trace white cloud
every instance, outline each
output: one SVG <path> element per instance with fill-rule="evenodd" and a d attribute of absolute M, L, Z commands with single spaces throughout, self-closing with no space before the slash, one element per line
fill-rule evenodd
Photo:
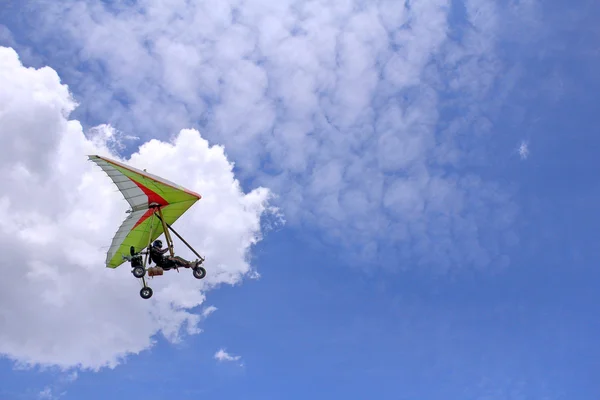
<path fill-rule="evenodd" d="M 229 354 L 225 349 L 220 349 L 215 353 L 214 358 L 220 362 L 229 362 L 238 361 L 242 358 L 240 357 L 242 356 Z"/>
<path fill-rule="evenodd" d="M 213 312 L 217 311 L 217 307 L 213 306 L 209 306 L 204 309 L 202 313 L 202 316 L 206 318 L 207 317 L 213 313 Z"/>
<path fill-rule="evenodd" d="M 528 142 L 524 141 L 522 141 L 518 149 L 519 156 L 520 156 L 522 160 L 524 160 L 528 158 L 529 154 L 529 149 Z"/>
<path fill-rule="evenodd" d="M 77 380 L 78 378 L 78 372 L 76 371 L 71 371 L 71 372 L 65 375 L 61 380 L 62 382 L 67 383 L 71 383 Z"/>
<path fill-rule="evenodd" d="M 216 309 L 210 306 L 198 315 L 188 310 L 204 303 L 206 292 L 222 284 L 235 284 L 253 273 L 248 257 L 251 247 L 261 239 L 261 218 L 268 211 L 271 194 L 268 189 L 260 188 L 243 194 L 222 146 L 212 146 L 194 130 L 182 130 L 169 142 L 154 140 L 146 142 L 126 162 L 176 182 L 202 194 L 203 198 L 176 223 L 176 228 L 206 259 L 207 277 L 201 281 L 194 279 L 190 273 L 169 273 L 149 281 L 155 293 L 151 300 L 142 300 L 139 295 L 140 284 L 131 274 L 127 264 L 115 270 L 104 268 L 105 253 L 116 230 L 126 216 L 127 204 L 106 174 L 87 159 L 86 154 L 100 154 L 119 159 L 112 151 L 125 136 L 107 126 L 97 128 L 86 137 L 79 122 L 67 118 L 75 106 L 66 86 L 61 85 L 58 75 L 50 68 L 34 69 L 22 67 L 13 49 L 0 47 L 0 135 L 3 145 L 0 151 L 0 248 L 2 252 L 0 294 L 0 354 L 23 364 L 55 365 L 63 368 L 78 367 L 95 369 L 118 364 L 125 356 L 149 349 L 158 333 L 175 342 L 183 332 L 199 333 L 198 323 Z M 186 258 L 195 258 L 191 252 L 175 238 L 175 252 Z"/>
<path fill-rule="evenodd" d="M 52 392 L 52 390 L 50 387 L 46 387 L 38 394 L 38 398 L 41 399 L 45 400 L 48 399 L 54 399 L 55 397 Z"/>
<path fill-rule="evenodd" d="M 426 255 L 431 265 L 451 263 L 451 267 L 472 266 L 472 260 L 504 260 L 504 237 L 511 234 L 511 225 L 493 230 L 488 209 L 512 219 L 515 211 L 511 199 L 495 183 L 444 172 L 476 160 L 485 160 L 485 137 L 492 132 L 494 111 L 489 94 L 497 84 L 507 93 L 516 83 L 495 54 L 495 45 L 511 12 L 491 0 L 468 0 L 462 10 L 452 8 L 448 0 L 432 0 L 409 3 L 388 0 L 328 2 L 320 0 L 304 1 L 229 0 L 194 3 L 159 0 L 144 0 L 114 12 L 101 2 L 89 0 L 67 7 L 59 2 L 50 2 L 42 9 L 33 38 L 50 50 L 59 45 L 67 73 L 82 100 L 82 110 L 101 116 L 123 131 L 154 135 L 201 123 L 208 137 L 223 142 L 243 177 L 249 177 L 277 191 L 290 223 L 309 223 L 324 229 L 336 242 L 349 245 L 351 256 L 365 254 L 374 265 L 380 263 L 378 247 L 404 247 L 396 256 Z M 466 20 L 458 26 L 450 26 L 450 9 Z M 91 66 L 80 76 L 73 59 Z M 438 200 L 438 186 L 450 205 L 447 209 Z M 497 238 L 492 245 L 483 244 L 482 235 Z M 502 201 L 484 196 L 492 190 Z M 401 194 L 398 188 L 408 188 L 410 193 Z M 440 242 L 447 249 L 438 253 Z M 126 95 L 126 105 L 117 99 Z"/>

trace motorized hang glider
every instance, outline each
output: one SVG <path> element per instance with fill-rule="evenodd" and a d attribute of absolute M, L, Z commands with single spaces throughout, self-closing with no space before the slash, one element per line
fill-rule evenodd
<path fill-rule="evenodd" d="M 153 293 L 152 289 L 148 286 L 145 277 L 147 271 L 150 277 L 163 275 L 163 270 L 159 266 L 147 268 L 148 262 L 148 250 L 142 257 L 142 252 L 149 249 L 152 242 L 164 234 L 170 254 L 174 256 L 173 243 L 170 233 L 175 234 L 199 259 L 192 269 L 194 277 L 201 279 L 205 277 L 206 271 L 200 264 L 205 260 L 170 226 L 201 198 L 200 195 L 165 179 L 98 155 L 89 155 L 89 159 L 101 167 L 112 180 L 131 207 L 127 212 L 129 214 L 116 232 L 106 256 L 106 267 L 115 269 L 126 261 L 130 262 L 132 269 L 132 274 L 137 278 L 141 279 L 143 286 L 140 292 L 140 296 L 145 299 L 149 299 Z"/>

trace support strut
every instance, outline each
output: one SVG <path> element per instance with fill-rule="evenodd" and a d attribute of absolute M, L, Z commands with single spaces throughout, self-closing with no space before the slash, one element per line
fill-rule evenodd
<path fill-rule="evenodd" d="M 147 250 L 150 246 L 153 232 L 153 223 L 154 215 L 150 221 L 148 244 Z M 145 255 L 144 259 L 143 268 L 146 269 L 148 264 L 149 252 L 148 250 Z M 143 287 L 147 287 L 146 281 L 144 276 L 142 276 L 141 280 L 142 278 Z"/>
<path fill-rule="evenodd" d="M 162 222 L 164 234 L 167 241 L 167 245 L 171 256 L 174 257 L 173 242 L 169 232 L 167 228 L 168 224 L 164 221 L 162 211 L 162 209 L 159 205 L 158 210 L 158 214 L 157 216 L 160 220 Z M 153 214 L 156 215 L 156 213 Z"/>
<path fill-rule="evenodd" d="M 162 216 L 157 215 L 157 216 L 161 221 L 163 224 L 163 226 L 165 226 L 177 236 L 194 254 L 198 257 L 201 262 L 204 262 L 205 259 L 196 252 L 196 250 L 186 241 L 167 223 L 160 217 Z M 165 233 L 168 232 L 165 228 Z"/>
<path fill-rule="evenodd" d="M 147 250 L 150 248 L 151 244 L 152 237 L 153 231 L 153 224 L 154 214 L 152 218 L 150 221 L 149 235 L 148 242 Z M 148 264 L 149 252 L 147 252 L 145 256 L 143 267 L 146 268 Z"/>

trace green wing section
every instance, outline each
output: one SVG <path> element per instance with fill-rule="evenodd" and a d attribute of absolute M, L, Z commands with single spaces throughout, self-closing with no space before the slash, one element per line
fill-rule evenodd
<path fill-rule="evenodd" d="M 163 233 L 163 228 L 159 218 L 154 214 L 155 210 L 154 206 L 160 206 L 165 222 L 171 225 L 193 205 L 201 196 L 181 186 L 162 178 L 134 168 L 113 160 L 95 155 L 92 155 L 88 158 L 102 168 L 113 181 L 130 205 L 129 215 L 123 222 L 114 236 L 110 247 L 107 253 L 106 266 L 110 268 L 116 268 L 124 262 L 123 255 L 128 255 L 130 246 L 134 246 L 137 252 L 146 247 Z"/>

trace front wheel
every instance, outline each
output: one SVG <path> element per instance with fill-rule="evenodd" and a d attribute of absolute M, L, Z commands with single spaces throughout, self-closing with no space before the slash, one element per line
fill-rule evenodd
<path fill-rule="evenodd" d="M 203 279 L 206 275 L 206 271 L 203 267 L 199 266 L 193 269 L 193 274 L 196 279 Z"/>
<path fill-rule="evenodd" d="M 139 267 L 134 267 L 132 272 L 135 277 L 138 278 L 142 278 L 145 274 L 146 272 L 144 268 L 137 266 Z"/>
<path fill-rule="evenodd" d="M 144 299 L 148 299 L 152 297 L 153 293 L 152 289 L 149 287 L 143 287 L 140 291 L 140 296 Z"/>

